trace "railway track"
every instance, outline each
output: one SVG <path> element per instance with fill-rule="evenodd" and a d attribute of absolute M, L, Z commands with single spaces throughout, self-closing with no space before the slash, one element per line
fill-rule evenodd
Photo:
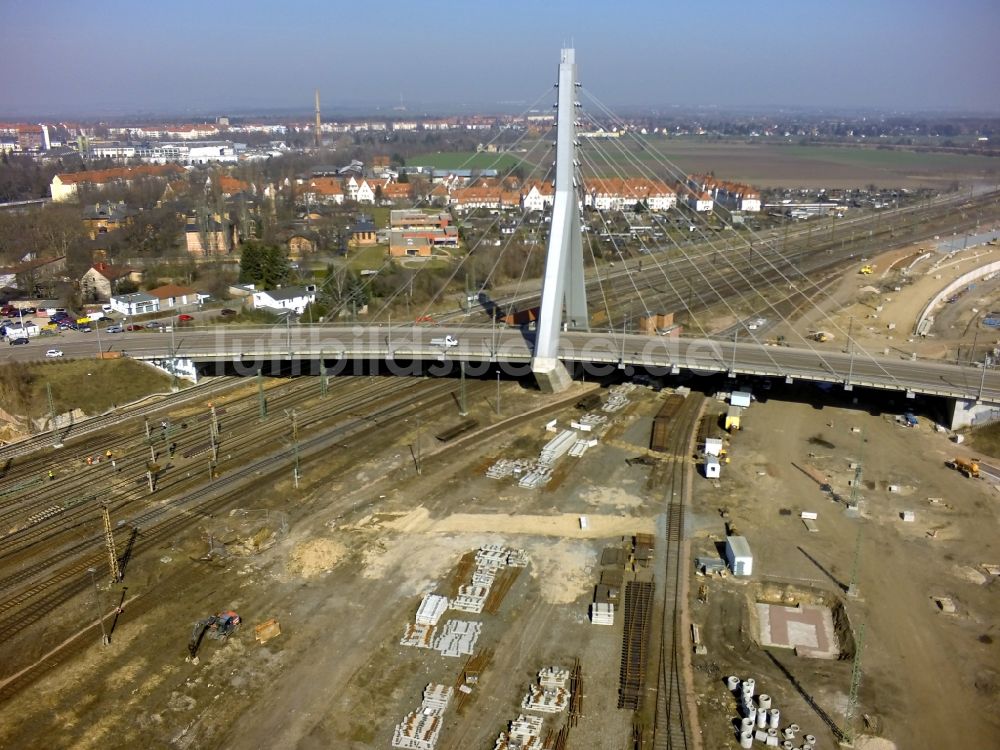
<path fill-rule="evenodd" d="M 95 494 L 92 486 L 86 491 L 91 493 L 84 501 L 66 500 L 63 512 L 47 515 L 36 523 L 6 536 L 0 559 L 5 568 L 17 567 L 17 572 L 0 580 L 0 592 L 35 581 L 34 576 L 42 575 L 56 558 L 71 556 L 89 544 L 99 544 L 101 537 L 88 535 L 87 540 L 80 542 L 79 533 L 95 532 L 100 527 L 99 518 L 101 500 L 107 503 L 114 517 L 129 516 L 128 529 L 140 526 L 147 519 L 136 514 L 137 503 L 143 503 L 150 495 L 145 477 L 141 475 L 121 478 L 113 483 L 108 491 Z M 348 413 L 357 406 L 385 394 L 381 384 L 364 382 L 360 388 L 344 395 L 304 407 L 299 411 L 303 424 L 318 422 Z M 237 425 L 236 432 L 246 432 L 222 443 L 227 457 L 241 456 L 258 448 L 262 442 L 262 435 L 273 431 L 273 424 L 256 422 L 249 428 Z M 181 493 L 202 483 L 204 475 L 180 468 L 169 480 L 157 484 L 156 498 Z M 37 557 L 43 547 L 50 555 L 40 562 Z M 407 391 L 419 387 L 415 382 L 405 387 Z M 229 458 L 226 465 L 233 464 L 233 459 Z"/>
<path fill-rule="evenodd" d="M 50 431 L 32 436 L 0 447 L 0 464 L 19 457 L 37 452 L 50 447 L 56 442 L 64 442 L 71 438 L 75 439 L 120 423 L 125 419 L 131 419 L 155 414 L 167 409 L 171 409 L 189 401 L 224 392 L 239 385 L 239 380 L 230 376 L 210 379 L 165 397 L 165 399 L 134 407 L 129 407 L 127 415 L 120 413 L 112 413 L 91 417 L 55 431 Z"/>
<path fill-rule="evenodd" d="M 141 538 L 144 545 L 171 538 L 188 527 L 194 519 L 206 517 L 231 502 L 234 495 L 250 484 L 260 482 L 287 468 L 294 455 L 294 448 L 288 447 L 239 468 L 211 482 L 182 494 L 175 500 L 147 510 L 133 518 L 134 526 L 142 529 Z M 47 560 L 49 567 L 63 563 L 44 580 L 0 602 L 0 640 L 7 640 L 88 588 L 91 580 L 85 574 L 89 567 L 100 565 L 106 558 L 101 545 L 103 535 L 95 534 L 79 545 L 75 553 Z M 442 382 L 386 398 L 384 387 L 377 393 L 368 393 L 360 403 L 356 398 L 352 408 L 360 413 L 345 414 L 346 418 L 334 427 L 300 443 L 298 448 L 300 459 L 308 459 L 347 437 L 359 435 L 403 418 L 422 409 L 439 405 L 451 400 L 454 389 L 452 384 Z M 8 684 L 0 693 L 0 700 L 10 693 Z"/>
<path fill-rule="evenodd" d="M 665 567 L 658 605 L 661 617 L 661 631 L 656 664 L 657 676 L 652 732 L 652 749 L 657 750 L 687 750 L 691 745 L 684 704 L 680 662 L 684 639 L 680 624 L 682 606 L 683 577 L 686 568 L 682 554 L 684 534 L 684 514 L 690 467 L 686 461 L 676 460 L 669 464 L 669 477 L 666 488 L 666 524 L 664 553 Z M 693 434 L 703 407 L 704 396 L 691 393 L 677 412 L 669 438 L 670 454 L 679 460 L 689 456 Z"/>

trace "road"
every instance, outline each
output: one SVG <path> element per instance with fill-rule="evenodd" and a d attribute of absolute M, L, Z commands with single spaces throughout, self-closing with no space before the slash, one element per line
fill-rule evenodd
<path fill-rule="evenodd" d="M 441 375 L 451 371 L 451 361 L 462 360 L 473 364 L 466 371 L 481 376 L 496 361 L 512 376 L 527 375 L 531 354 L 531 334 L 507 327 L 313 326 L 236 328 L 232 327 L 164 333 L 140 332 L 118 334 L 111 349 L 145 361 L 169 359 L 171 355 L 201 363 L 229 363 L 237 374 L 254 375 L 263 363 L 324 358 L 337 374 L 347 371 L 349 361 L 387 360 L 389 370 L 402 376 L 416 374 L 422 369 L 411 366 L 413 361 L 440 361 Z M 562 334 L 559 357 L 564 361 L 584 364 L 594 376 L 631 365 L 665 373 L 683 370 L 708 373 L 725 372 L 809 380 L 1000 403 L 1000 372 L 941 362 L 829 350 L 766 345 L 756 340 L 731 342 L 705 338 L 669 338 L 617 333 L 572 331 Z M 67 357 L 96 357 L 95 342 L 72 341 L 61 345 Z M 43 345 L 9 347 L 4 359 L 28 360 L 43 357 Z M 449 349 L 434 343 L 447 333 L 457 337 L 460 344 Z"/>

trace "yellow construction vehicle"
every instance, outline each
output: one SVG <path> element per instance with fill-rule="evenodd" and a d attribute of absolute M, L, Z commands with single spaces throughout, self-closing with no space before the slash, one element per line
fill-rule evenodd
<path fill-rule="evenodd" d="M 953 461 L 949 462 L 950 466 L 969 478 L 980 478 L 979 462 L 978 458 L 967 459 L 956 457 Z"/>
<path fill-rule="evenodd" d="M 871 275 L 873 272 L 873 265 L 863 265 L 859 271 L 860 274 L 865 275 Z"/>

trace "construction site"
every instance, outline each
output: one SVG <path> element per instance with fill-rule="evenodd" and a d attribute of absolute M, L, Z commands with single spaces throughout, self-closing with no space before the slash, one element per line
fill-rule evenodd
<path fill-rule="evenodd" d="M 554 401 L 511 381 L 500 390 L 474 380 L 461 395 L 454 381 L 418 381 L 388 396 L 378 379 L 348 378 L 325 385 L 315 379 L 204 386 L 199 398 L 119 427 L 120 437 L 109 443 L 109 429 L 66 437 L 63 454 L 78 457 L 42 488 L 8 491 L 5 524 L 4 677 L 0 747 L 28 747 L 42 724 L 55 746 L 257 746 L 263 736 L 296 747 L 504 748 L 831 747 L 840 741 L 877 748 L 981 744 L 999 731 L 993 706 L 1000 688 L 990 593 L 997 575 L 995 491 L 990 483 L 948 468 L 951 442 L 931 425 L 900 426 L 891 404 L 843 402 L 814 386 L 732 382 L 723 376 L 663 384 L 579 384 Z M 9 487 L 29 482 L 37 455 L 8 458 Z M 101 485 L 114 488 L 104 504 L 64 501 Z M 197 491 L 211 471 L 216 492 Z M 284 459 L 267 465 L 274 448 Z"/>

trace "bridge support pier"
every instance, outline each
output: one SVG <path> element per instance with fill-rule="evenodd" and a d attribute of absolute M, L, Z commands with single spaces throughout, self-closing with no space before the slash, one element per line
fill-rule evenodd
<path fill-rule="evenodd" d="M 955 399 L 953 403 L 952 421 L 950 427 L 953 430 L 971 426 L 983 420 L 996 421 L 1000 416 L 1000 405 L 960 399 Z"/>
<path fill-rule="evenodd" d="M 536 325 L 536 336 L 531 367 L 541 391 L 549 393 L 561 392 L 572 384 L 572 376 L 558 357 L 560 332 L 563 326 L 564 307 L 569 328 L 588 330 L 589 326 L 584 279 L 583 252 L 579 201 L 574 174 L 575 165 L 576 69 L 574 49 L 562 49 L 558 75 L 558 94 L 555 190 L 539 314 Z"/>

